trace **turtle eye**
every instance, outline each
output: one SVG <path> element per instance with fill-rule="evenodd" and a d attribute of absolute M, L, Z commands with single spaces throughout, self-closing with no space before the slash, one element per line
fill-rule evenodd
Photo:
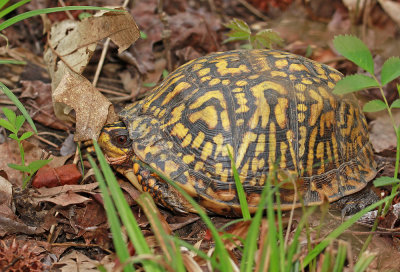
<path fill-rule="evenodd" d="M 117 136 L 116 140 L 118 144 L 123 145 L 127 142 L 127 136 L 125 135 L 121 135 Z"/>
<path fill-rule="evenodd" d="M 113 134 L 112 141 L 114 144 L 115 145 L 122 148 L 126 148 L 128 147 L 130 143 L 130 139 L 129 139 L 127 134 L 125 133 L 116 133 L 118 134 L 114 135 Z"/>

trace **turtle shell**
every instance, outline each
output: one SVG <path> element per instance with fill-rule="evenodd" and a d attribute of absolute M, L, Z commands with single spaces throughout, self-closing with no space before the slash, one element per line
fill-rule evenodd
<path fill-rule="evenodd" d="M 240 210 L 228 149 L 231 153 L 245 191 L 250 210 L 255 210 L 267 177 L 271 175 L 273 184 L 280 182 L 281 208 L 285 210 L 300 204 L 294 195 L 301 195 L 305 205 L 319 204 L 325 199 L 332 201 L 361 190 L 376 174 L 376 165 L 369 140 L 366 120 L 354 95 L 337 96 L 331 92 L 342 75 L 333 68 L 293 54 L 272 50 L 239 50 L 212 54 L 189 62 L 172 73 L 145 99 L 124 109 L 120 114 L 129 131 L 129 136 L 133 142 L 133 151 L 138 158 L 171 178 L 209 210 L 224 214 Z"/>

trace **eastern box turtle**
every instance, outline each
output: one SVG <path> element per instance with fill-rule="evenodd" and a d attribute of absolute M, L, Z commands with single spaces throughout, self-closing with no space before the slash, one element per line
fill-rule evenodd
<path fill-rule="evenodd" d="M 302 205 L 295 198 L 295 188 L 306 205 L 316 205 L 327 199 L 331 202 L 359 191 L 376 176 L 376 165 L 368 136 L 367 123 L 354 95 L 337 96 L 331 93 L 333 88 L 342 75 L 333 68 L 293 54 L 272 50 L 239 50 L 212 54 L 190 61 L 173 72 L 144 99 L 126 108 L 120 113 L 121 121 L 104 127 L 99 139 L 99 143 L 111 164 L 124 175 L 141 191 L 149 191 L 157 203 L 181 213 L 194 210 L 173 187 L 146 168 L 134 161 L 143 161 L 172 179 L 209 211 L 224 215 L 239 215 L 241 211 L 227 149 L 231 151 L 243 185 L 251 213 L 256 210 L 266 178 L 269 174 L 278 173 L 277 177 L 293 176 L 296 187 L 283 185 L 280 189 L 282 210 L 290 209 L 295 200 L 297 206 Z"/>

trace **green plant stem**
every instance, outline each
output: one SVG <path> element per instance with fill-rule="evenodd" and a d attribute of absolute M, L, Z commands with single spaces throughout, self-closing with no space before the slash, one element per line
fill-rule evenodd
<path fill-rule="evenodd" d="M 400 131 L 396 128 L 396 123 L 392 114 L 391 109 L 387 100 L 384 93 L 383 88 L 381 84 L 375 76 L 374 74 L 371 74 L 372 76 L 379 85 L 379 89 L 387 108 L 388 113 L 392 123 L 396 136 L 397 141 L 396 156 L 395 169 L 394 174 L 394 178 L 397 179 L 398 175 L 399 166 L 400 152 Z M 383 216 L 385 216 L 389 210 L 389 209 L 394 198 L 396 193 L 400 186 L 400 183 L 396 184 L 392 188 L 391 194 L 389 199 L 385 204 L 385 206 L 383 212 Z"/>
<path fill-rule="evenodd" d="M 22 143 L 22 141 L 18 140 L 17 140 L 20 153 L 21 159 L 21 165 L 24 166 L 25 166 L 25 160 L 24 151 Z M 22 172 L 22 179 L 25 180 L 25 173 L 26 172 Z M 25 183 L 25 182 L 24 180 L 24 185 Z"/>

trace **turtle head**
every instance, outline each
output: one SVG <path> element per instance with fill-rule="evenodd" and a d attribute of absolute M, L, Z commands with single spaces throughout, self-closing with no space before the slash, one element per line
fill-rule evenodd
<path fill-rule="evenodd" d="M 121 164 L 125 162 L 129 159 L 129 154 L 131 150 L 132 145 L 132 141 L 129 137 L 129 133 L 127 127 L 122 121 L 119 121 L 114 123 L 104 126 L 101 132 L 99 137 L 98 142 L 104 153 L 107 159 L 110 164 Z"/>

